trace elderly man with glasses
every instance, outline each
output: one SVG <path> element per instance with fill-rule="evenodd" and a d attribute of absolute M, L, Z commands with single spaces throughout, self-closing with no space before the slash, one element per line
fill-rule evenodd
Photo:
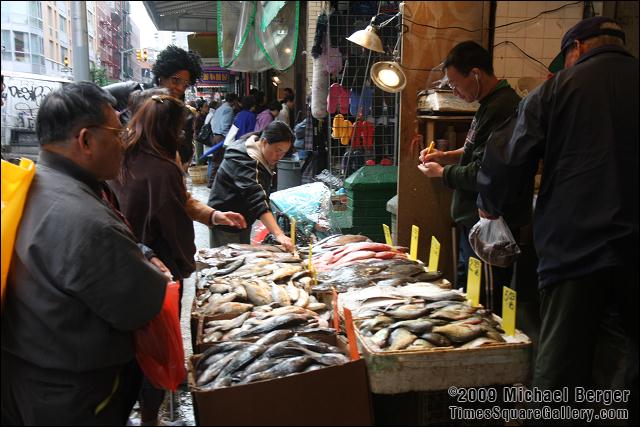
<path fill-rule="evenodd" d="M 23 212 L 7 281 L 7 292 L 2 321 L 2 425 L 124 425 L 133 406 L 140 386 L 141 376 L 134 357 L 133 331 L 145 325 L 160 312 L 168 278 L 145 259 L 128 227 L 102 197 L 102 181 L 114 178 L 120 172 L 124 149 L 120 122 L 112 106 L 116 100 L 93 83 L 79 82 L 66 85 L 49 95 L 40 106 L 36 124 L 36 132 L 42 148 L 38 165 Z"/>

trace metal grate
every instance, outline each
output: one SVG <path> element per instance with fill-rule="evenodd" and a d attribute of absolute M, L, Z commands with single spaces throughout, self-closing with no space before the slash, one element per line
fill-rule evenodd
<path fill-rule="evenodd" d="M 344 179 L 371 160 L 378 164 L 384 159 L 389 164 L 397 165 L 399 94 L 384 93 L 371 82 L 369 72 L 372 65 L 379 61 L 393 61 L 392 53 L 400 36 L 396 21 L 377 32 L 387 53 L 380 53 L 369 50 L 345 39 L 356 31 L 365 29 L 380 6 L 380 11 L 383 15 L 377 18 L 376 23 L 382 22 L 397 12 L 399 2 L 331 2 L 335 9 L 330 15 L 327 30 L 327 39 L 330 45 L 330 51 L 341 61 L 342 71 L 331 75 L 329 85 L 339 84 L 348 91 L 349 108 L 342 107 L 343 120 L 348 120 L 352 125 L 346 123 L 333 129 L 334 119 L 342 111 L 330 111 L 328 116 L 327 139 L 329 166 L 331 173 Z M 362 14 L 364 3 L 368 8 L 371 14 Z M 331 103 L 327 106 L 331 110 Z"/>

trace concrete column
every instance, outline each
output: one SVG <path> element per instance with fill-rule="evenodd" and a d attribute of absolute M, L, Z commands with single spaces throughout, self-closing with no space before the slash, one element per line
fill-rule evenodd
<path fill-rule="evenodd" d="M 90 81 L 89 64 L 88 33 L 87 24 L 87 19 L 86 2 L 82 1 L 72 1 L 72 31 L 73 53 L 73 73 L 75 81 Z"/>

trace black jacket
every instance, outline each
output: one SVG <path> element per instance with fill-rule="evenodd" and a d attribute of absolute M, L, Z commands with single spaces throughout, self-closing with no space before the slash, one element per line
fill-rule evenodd
<path fill-rule="evenodd" d="M 270 210 L 269 202 L 270 190 L 273 174 L 261 163 L 250 157 L 245 146 L 245 140 L 237 140 L 226 148 L 224 158 L 219 168 L 209 196 L 208 205 L 222 211 L 232 211 L 240 213 L 244 216 L 249 226 L 265 212 Z M 240 233 L 241 229 L 225 226 L 220 226 L 223 231 Z"/>
<path fill-rule="evenodd" d="M 490 171 L 483 168 L 478 178 L 479 207 L 493 214 L 501 214 L 504 206 L 514 200 L 525 186 L 531 186 L 539 159 L 544 159 L 544 167 L 534 215 L 534 240 L 539 259 L 540 288 L 568 279 L 579 277 L 608 267 L 635 265 L 638 255 L 638 172 L 639 168 L 638 95 L 638 61 L 621 47 L 604 46 L 588 52 L 571 68 L 560 72 L 527 96 L 519 106 L 518 120 L 512 138 L 498 157 L 489 150 L 486 155 L 492 155 Z"/>

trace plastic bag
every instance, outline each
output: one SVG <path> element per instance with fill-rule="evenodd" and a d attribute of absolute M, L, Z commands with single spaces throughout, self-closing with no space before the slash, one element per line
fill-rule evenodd
<path fill-rule="evenodd" d="M 2 258 L 1 265 L 1 301 L 3 307 L 4 303 L 7 276 L 10 264 L 17 232 L 21 218 L 28 191 L 35 173 L 35 164 L 30 159 L 22 158 L 18 166 L 2 159 L 1 178 L 1 233 L 2 239 L 1 254 Z"/>
<path fill-rule="evenodd" d="M 135 331 L 135 348 L 137 361 L 145 375 L 155 387 L 175 391 L 185 377 L 184 351 L 179 319 L 179 282 L 169 282 L 167 287 L 166 293 L 161 312 L 145 326 Z"/>
<path fill-rule="evenodd" d="M 507 267 L 514 263 L 521 252 L 514 239 L 504 219 L 500 217 L 496 220 L 492 220 L 480 218 L 479 222 L 474 225 L 469 234 L 469 242 L 472 248 L 481 260 L 491 265 L 499 267 Z"/>
<path fill-rule="evenodd" d="M 226 147 L 237 139 L 236 138 L 239 129 L 235 124 L 230 127 L 230 128 L 225 138 L 224 143 L 224 147 Z"/>

